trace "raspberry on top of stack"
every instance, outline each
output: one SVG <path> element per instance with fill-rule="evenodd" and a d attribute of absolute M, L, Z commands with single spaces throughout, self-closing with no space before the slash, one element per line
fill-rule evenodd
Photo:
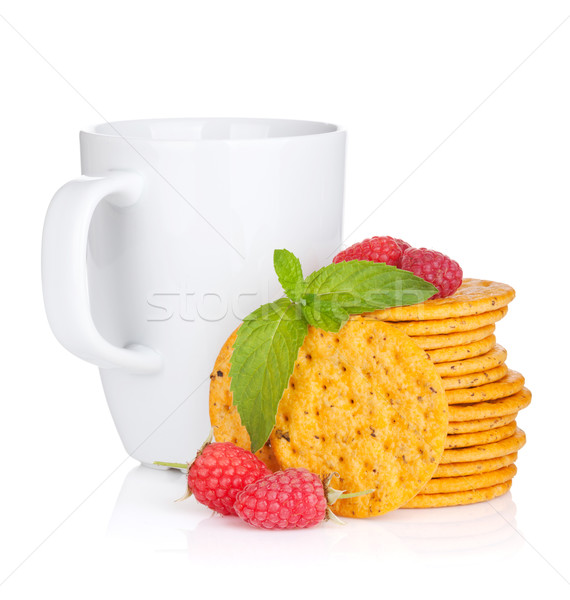
<path fill-rule="evenodd" d="M 405 241 L 387 236 L 380 237 L 376 236 L 353 245 L 336 255 L 332 262 L 336 263 L 354 260 L 366 260 L 374 262 L 382 262 L 411 272 L 438 287 L 439 293 L 433 296 L 434 299 L 448 296 L 454 293 L 461 285 L 463 273 L 459 264 L 442 253 L 424 248 L 413 248 Z"/>

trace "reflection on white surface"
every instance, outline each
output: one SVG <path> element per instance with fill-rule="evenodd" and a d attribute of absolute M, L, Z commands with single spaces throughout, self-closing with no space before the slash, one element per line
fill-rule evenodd
<path fill-rule="evenodd" d="M 385 526 L 396 534 L 409 548 L 417 553 L 437 553 L 448 554 L 455 557 L 468 554 L 491 553 L 495 555 L 511 553 L 522 546 L 524 542 L 516 529 L 516 506 L 509 491 L 508 493 L 491 501 L 463 506 L 427 509 L 400 510 L 390 514 Z"/>
<path fill-rule="evenodd" d="M 107 534 L 161 552 L 186 552 L 194 564 L 216 560 L 233 561 L 246 560 L 273 561 L 286 560 L 294 554 L 296 558 L 322 561 L 347 554 L 369 558 L 383 558 L 412 554 L 425 560 L 445 558 L 446 562 L 485 555 L 485 559 L 506 557 L 518 551 L 524 543 L 516 528 L 516 508 L 510 493 L 491 501 L 467 506 L 426 509 L 398 510 L 380 517 L 369 519 L 344 519 L 345 526 L 329 522 L 309 530 L 276 532 L 253 529 L 236 518 L 216 515 L 192 499 L 181 502 L 173 502 L 185 492 L 185 474 L 174 470 L 160 471 L 138 466 L 127 474 L 110 520 Z"/>

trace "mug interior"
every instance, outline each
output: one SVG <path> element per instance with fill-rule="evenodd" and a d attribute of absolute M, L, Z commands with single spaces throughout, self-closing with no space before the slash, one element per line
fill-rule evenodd
<path fill-rule="evenodd" d="M 248 140 L 304 136 L 331 133 L 341 130 L 338 126 L 327 123 L 308 121 L 277 119 L 215 118 L 174 118 L 166 119 L 132 120 L 101 124 L 94 127 L 92 133 L 105 136 L 110 136 L 157 141 L 197 141 L 220 140 Z"/>

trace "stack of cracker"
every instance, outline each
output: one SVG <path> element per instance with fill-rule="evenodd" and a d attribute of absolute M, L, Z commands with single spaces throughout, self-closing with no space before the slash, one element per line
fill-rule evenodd
<path fill-rule="evenodd" d="M 506 366 L 507 351 L 495 341 L 495 324 L 505 316 L 515 293 L 510 286 L 500 283 L 475 279 L 464 279 L 462 286 L 452 297 L 433 300 L 414 306 L 394 308 L 370 313 L 367 317 L 388 322 L 410 336 L 418 346 L 424 350 L 441 377 L 449 405 L 449 422 L 445 448 L 440 463 L 431 480 L 405 507 L 412 508 L 449 506 L 474 503 L 499 496 L 509 491 L 516 469 L 517 452 L 525 443 L 525 434 L 516 424 L 517 413 L 531 402 L 531 393 L 524 385 L 525 381 L 522 375 Z"/>
<path fill-rule="evenodd" d="M 516 292 L 505 284 L 466 278 L 455 295 L 407 307 L 399 307 L 351 317 L 337 334 L 310 327 L 277 410 L 275 425 L 267 444 L 255 453 L 272 470 L 303 466 L 323 477 L 335 472 L 337 487 L 350 492 L 373 489 L 369 495 L 339 500 L 333 508 L 338 515 L 352 517 L 376 516 L 399 507 L 411 508 L 453 506 L 488 500 L 508 492 L 516 470 L 517 451 L 525 444 L 525 436 L 515 422 L 518 411 L 530 404 L 531 394 L 524 386 L 524 377 L 506 366 L 506 350 L 495 341 L 495 324 L 504 317 Z M 250 438 L 233 403 L 229 375 L 236 332 L 223 345 L 211 375 L 210 396 L 210 417 L 217 441 L 230 442 L 250 450 Z"/>

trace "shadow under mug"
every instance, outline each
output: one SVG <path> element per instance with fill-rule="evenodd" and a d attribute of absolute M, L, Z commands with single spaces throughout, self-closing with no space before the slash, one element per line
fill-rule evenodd
<path fill-rule="evenodd" d="M 329 263 L 341 244 L 345 149 L 345 132 L 333 124 L 303 121 L 260 119 L 165 119 L 106 123 L 80 134 L 82 177 L 64 185 L 55 195 L 48 210 L 43 233 L 42 268 L 44 299 L 49 324 L 58 340 L 72 353 L 99 366 L 105 395 L 119 434 L 128 454 L 149 466 L 154 460 L 180 462 L 191 460 L 209 432 L 208 398 L 210 374 L 221 345 L 249 312 L 282 295 L 272 264 L 274 248 L 288 248 L 300 258 L 306 274 Z"/>

